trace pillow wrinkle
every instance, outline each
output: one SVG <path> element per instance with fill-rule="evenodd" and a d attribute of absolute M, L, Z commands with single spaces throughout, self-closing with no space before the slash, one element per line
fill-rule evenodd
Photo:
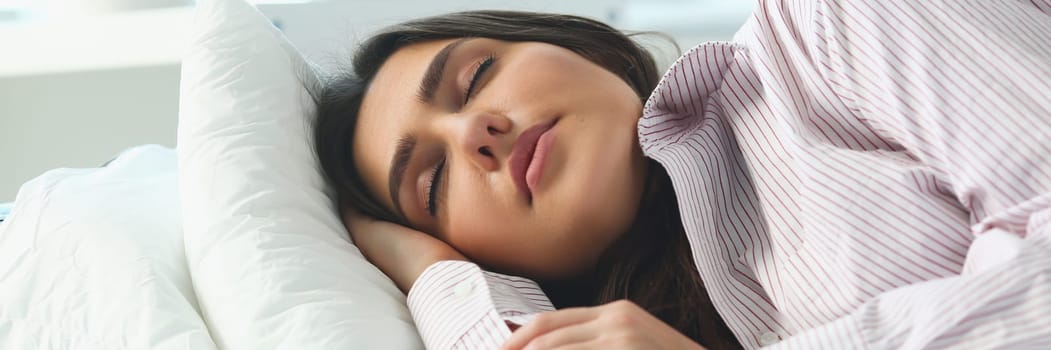
<path fill-rule="evenodd" d="M 321 85 L 314 66 L 289 43 L 271 21 L 242 0 L 200 0 L 188 51 L 182 65 L 178 135 L 178 177 L 187 261 L 201 312 L 218 347 L 233 349 L 367 349 L 376 348 L 423 349 L 402 294 L 385 275 L 367 261 L 352 244 L 336 212 L 331 189 L 324 181 L 311 143 L 315 96 Z"/>

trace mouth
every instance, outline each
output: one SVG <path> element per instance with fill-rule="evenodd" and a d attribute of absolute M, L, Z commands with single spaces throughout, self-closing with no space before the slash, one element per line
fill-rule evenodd
<path fill-rule="evenodd" d="M 554 137 L 548 133 L 559 119 L 554 120 L 536 125 L 522 132 L 515 142 L 509 158 L 509 168 L 513 181 L 521 194 L 531 203 L 533 194 L 541 176 L 546 158 Z"/>

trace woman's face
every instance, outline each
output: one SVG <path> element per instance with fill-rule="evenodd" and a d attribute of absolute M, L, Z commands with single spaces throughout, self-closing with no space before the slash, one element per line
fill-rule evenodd
<path fill-rule="evenodd" d="M 631 226 L 640 202 L 646 168 L 636 137 L 636 124 L 643 108 L 635 92 L 621 78 L 570 50 L 555 45 L 533 42 L 510 42 L 481 38 L 428 41 L 400 48 L 381 67 L 363 98 L 353 146 L 355 164 L 371 194 L 417 229 L 437 236 L 477 263 L 497 271 L 542 279 L 568 278 L 591 269 L 599 255 Z"/>

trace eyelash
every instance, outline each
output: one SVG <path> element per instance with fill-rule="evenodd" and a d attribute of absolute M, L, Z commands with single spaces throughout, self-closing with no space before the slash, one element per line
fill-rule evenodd
<path fill-rule="evenodd" d="M 431 179 L 428 188 L 428 195 L 426 209 L 432 217 L 437 215 L 437 199 L 438 187 L 447 159 L 443 157 L 432 170 Z M 464 92 L 464 104 L 466 104 L 478 80 L 492 65 L 495 61 L 494 55 L 489 55 L 481 60 L 467 88 Z"/>
<path fill-rule="evenodd" d="M 481 60 L 467 88 L 464 93 L 464 104 L 466 104 L 470 97 L 476 84 L 479 79 L 492 65 L 495 61 L 495 57 L 490 54 Z"/>
<path fill-rule="evenodd" d="M 437 212 L 436 204 L 437 200 L 438 184 L 441 179 L 442 171 L 446 163 L 446 158 L 443 157 L 433 169 L 432 171 L 430 183 L 428 189 L 427 210 L 431 216 L 436 216 Z"/>

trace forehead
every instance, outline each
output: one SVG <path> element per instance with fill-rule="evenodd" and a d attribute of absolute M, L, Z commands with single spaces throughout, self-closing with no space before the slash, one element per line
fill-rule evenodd
<path fill-rule="evenodd" d="M 412 123 L 421 121 L 418 117 L 424 107 L 416 97 L 418 87 L 427 66 L 435 54 L 453 39 L 413 44 L 399 49 L 387 59 L 376 74 L 365 93 L 359 113 L 353 144 L 354 165 L 358 170 L 370 192 L 388 208 L 394 207 L 388 193 L 388 172 L 398 139 L 413 130 Z"/>

